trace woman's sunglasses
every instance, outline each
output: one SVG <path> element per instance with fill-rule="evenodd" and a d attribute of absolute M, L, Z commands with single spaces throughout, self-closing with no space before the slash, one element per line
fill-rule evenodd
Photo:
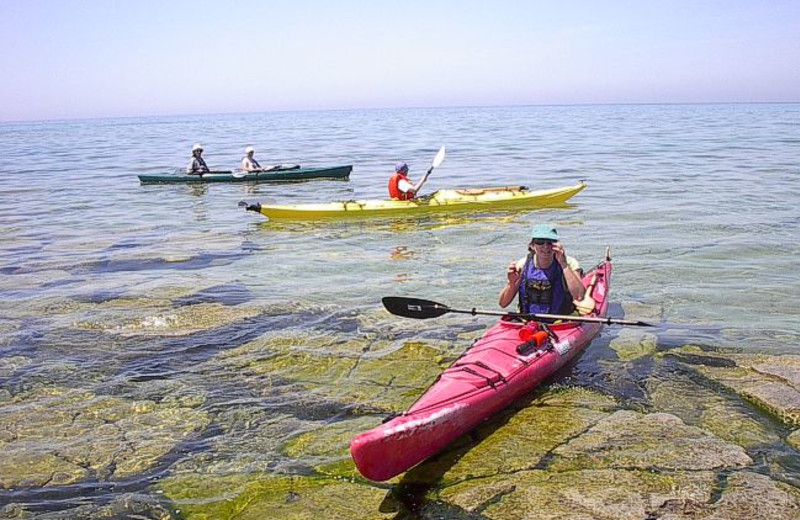
<path fill-rule="evenodd" d="M 535 245 L 544 245 L 548 244 L 552 245 L 554 242 L 550 240 L 535 239 L 531 242 Z"/>

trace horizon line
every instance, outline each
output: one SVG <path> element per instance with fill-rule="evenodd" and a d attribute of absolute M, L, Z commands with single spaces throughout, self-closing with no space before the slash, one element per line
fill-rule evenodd
<path fill-rule="evenodd" d="M 432 105 L 382 107 L 332 108 L 286 109 L 261 110 L 250 112 L 242 112 L 236 111 L 222 112 L 130 115 L 40 119 L 18 119 L 0 120 L 0 124 L 41 123 L 113 120 L 122 119 L 207 117 L 215 116 L 255 115 L 272 113 L 333 112 L 397 110 L 438 109 L 491 108 L 536 107 L 581 107 L 604 106 L 685 106 L 708 105 L 769 105 L 798 104 L 800 101 L 696 101 L 694 102 L 593 102 L 559 103 L 502 104 L 450 105 L 440 106 Z"/>

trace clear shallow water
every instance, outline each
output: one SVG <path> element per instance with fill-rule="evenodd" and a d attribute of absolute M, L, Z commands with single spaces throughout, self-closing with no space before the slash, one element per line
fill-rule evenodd
<path fill-rule="evenodd" d="M 224 381 L 193 370 L 195 364 L 268 333 L 295 334 L 306 329 L 344 335 L 375 334 L 404 325 L 379 309 L 382 295 L 407 295 L 439 300 L 452 306 L 494 309 L 508 261 L 523 255 L 529 226 L 542 220 L 556 223 L 568 252 L 589 268 L 609 245 L 616 262 L 612 295 L 617 315 L 636 303 L 651 309 L 664 345 L 696 343 L 774 353 L 798 352 L 800 333 L 797 305 L 800 208 L 800 104 L 716 105 L 514 107 L 340 111 L 0 124 L 0 194 L 0 353 L 25 369 L 0 368 L 0 388 L 9 396 L 43 385 L 124 395 L 131 383 L 153 378 L 209 392 L 208 410 L 236 401 L 237 374 Z M 522 213 L 319 224 L 271 223 L 236 206 L 239 200 L 285 203 L 384 197 L 388 175 L 397 160 L 408 160 L 415 180 L 425 171 L 440 145 L 447 145 L 448 155 L 425 189 L 522 184 L 546 189 L 586 180 L 589 186 L 566 207 Z M 246 144 L 254 145 L 259 161 L 317 165 L 354 164 L 351 181 L 276 185 L 140 186 L 135 175 L 184 167 L 193 142 L 202 142 L 210 166 L 236 167 Z M 173 335 L 161 312 L 141 312 L 159 298 L 175 309 L 200 303 L 282 310 L 268 319 L 237 319 L 190 334 Z M 450 337 L 444 329 L 479 330 L 491 322 L 477 318 L 455 317 L 418 324 L 419 337 Z M 51 510 L 58 492 L 1 491 L 4 502 L 20 501 Z M 167 471 L 180 456 L 173 453 L 149 472 Z M 376 325 L 365 332 L 359 318 Z M 63 495 L 81 494 L 70 487 Z"/>

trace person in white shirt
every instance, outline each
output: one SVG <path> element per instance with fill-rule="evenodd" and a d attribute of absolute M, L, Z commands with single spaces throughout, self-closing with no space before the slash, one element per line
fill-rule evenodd
<path fill-rule="evenodd" d="M 246 154 L 242 161 L 242 169 L 248 172 L 255 171 L 259 171 L 264 170 L 254 157 L 254 149 L 252 146 L 248 146 L 245 150 Z"/>

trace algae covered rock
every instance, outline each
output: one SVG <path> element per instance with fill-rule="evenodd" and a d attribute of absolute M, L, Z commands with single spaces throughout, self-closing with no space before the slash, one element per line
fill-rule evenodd
<path fill-rule="evenodd" d="M 627 362 L 631 362 L 643 357 L 650 356 L 656 352 L 657 339 L 654 334 L 644 332 L 631 328 L 620 330 L 610 343 L 610 348 L 616 352 L 620 361 Z"/>
<path fill-rule="evenodd" d="M 671 355 L 711 380 L 721 384 L 759 406 L 767 410 L 789 425 L 794 426 L 800 425 L 800 356 L 777 356 L 718 351 L 703 351 L 688 347 L 673 351 Z"/>
<path fill-rule="evenodd" d="M 522 472 L 462 483 L 442 490 L 438 495 L 439 500 L 460 508 L 470 514 L 493 520 L 595 520 L 599 518 L 640 520 L 646 518 L 662 518 L 652 514 L 671 501 L 705 504 L 709 501 L 716 478 L 713 472 L 695 472 L 683 474 L 659 474 L 646 471 L 618 470 L 584 470 L 555 473 L 539 470 Z"/>
<path fill-rule="evenodd" d="M 788 436 L 787 441 L 788 443 L 798 449 L 800 449 L 800 430 L 797 430 Z"/>
<path fill-rule="evenodd" d="M 467 437 L 461 439 L 461 446 L 456 445 L 406 475 L 404 482 L 426 482 L 441 486 L 447 486 L 460 481 L 516 472 L 537 467 L 553 449 L 579 434 L 609 415 L 608 410 L 616 406 L 613 399 L 581 389 L 563 389 L 548 394 L 520 410 L 512 409 L 493 419 Z"/>
<path fill-rule="evenodd" d="M 138 401 L 59 388 L 48 388 L 16 396 L 0 410 L 0 488 L 35 487 L 78 482 L 87 478 L 106 480 L 125 477 L 148 470 L 179 443 L 206 427 L 210 421 L 206 414 L 191 408 L 172 407 L 150 401 Z"/>
<path fill-rule="evenodd" d="M 158 489 L 173 503 L 175 510 L 188 520 L 260 520 L 264 519 L 301 520 L 315 520 L 323 518 L 338 518 L 352 520 L 380 520 L 394 518 L 394 512 L 380 512 L 387 491 L 370 486 L 336 479 L 296 476 L 282 476 L 259 474 L 235 474 L 231 475 L 179 475 L 167 478 L 157 484 Z"/>
<path fill-rule="evenodd" d="M 725 442 L 696 427 L 688 426 L 676 416 L 664 413 L 642 414 L 627 410 L 616 412 L 570 442 L 555 449 L 554 454 L 558 457 L 550 468 L 555 471 L 565 471 L 589 468 L 597 469 L 614 468 L 705 470 L 750 466 L 753 462 L 743 448 Z"/>
<path fill-rule="evenodd" d="M 117 309 L 109 305 L 105 309 L 93 311 L 89 320 L 78 321 L 73 326 L 78 329 L 94 330 L 125 335 L 145 335 L 176 336 L 192 334 L 200 331 L 212 329 L 261 314 L 261 310 L 250 306 L 231 307 L 215 303 L 201 303 L 175 308 L 168 307 L 156 308 L 145 307 L 141 309 L 129 306 Z"/>
<path fill-rule="evenodd" d="M 709 515 L 695 517 L 704 520 L 749 520 L 759 518 L 774 520 L 790 520 L 800 518 L 800 489 L 784 483 L 776 481 L 766 476 L 746 471 L 733 474 L 727 478 L 721 497 L 712 507 Z"/>
<path fill-rule="evenodd" d="M 300 384 L 317 400 L 323 399 L 353 406 L 390 413 L 404 410 L 426 389 L 446 365 L 447 359 L 440 350 L 426 342 L 404 342 L 399 344 L 355 338 L 345 341 L 330 335 L 320 334 L 300 334 L 291 337 L 269 336 L 223 354 L 216 362 L 222 365 L 244 370 L 259 380 L 258 386 Z"/>
<path fill-rule="evenodd" d="M 771 444 L 779 441 L 779 436 L 769 430 L 765 419 L 756 415 L 748 406 L 734 397 L 723 395 L 682 375 L 670 373 L 668 377 L 652 378 L 647 381 L 647 389 L 652 403 L 656 410 L 673 414 L 679 417 L 686 423 L 703 428 L 721 439 L 748 449 L 758 446 Z"/>
<path fill-rule="evenodd" d="M 373 428 L 381 422 L 374 417 L 367 416 L 333 422 L 295 436 L 288 441 L 282 446 L 282 450 L 285 455 L 292 458 L 301 458 L 310 462 L 317 472 L 325 475 L 352 478 L 360 478 L 350 455 L 349 448 L 350 443 L 357 433 Z"/>

